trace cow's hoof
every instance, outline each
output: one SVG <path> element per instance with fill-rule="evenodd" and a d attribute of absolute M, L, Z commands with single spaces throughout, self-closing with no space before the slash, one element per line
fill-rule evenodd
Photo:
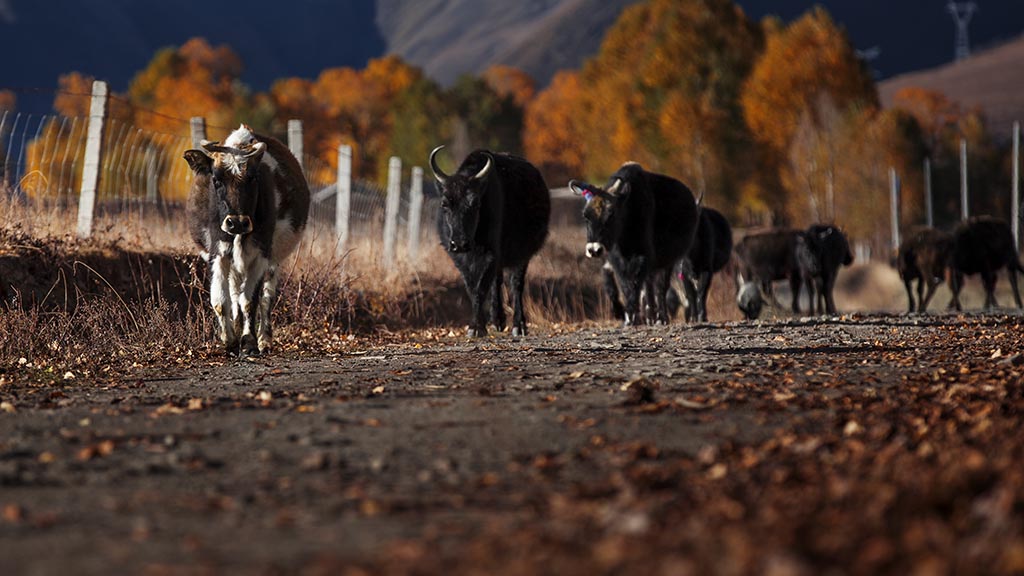
<path fill-rule="evenodd" d="M 522 327 L 516 326 L 512 328 L 511 333 L 512 337 L 526 337 L 527 333 L 525 326 Z"/>
<path fill-rule="evenodd" d="M 257 356 L 260 354 L 260 350 L 257 344 L 256 339 L 250 336 L 246 336 L 242 338 L 239 356 L 243 358 L 253 356 Z"/>
<path fill-rule="evenodd" d="M 479 338 L 486 337 L 487 333 L 487 328 L 469 328 L 467 331 L 467 336 L 470 338 Z"/>

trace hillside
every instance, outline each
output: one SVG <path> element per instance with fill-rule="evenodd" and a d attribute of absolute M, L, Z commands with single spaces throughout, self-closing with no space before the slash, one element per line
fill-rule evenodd
<path fill-rule="evenodd" d="M 538 0 L 520 3 L 484 2 L 477 0 L 378 0 L 378 23 L 391 51 L 420 66 L 434 78 L 446 84 L 464 72 L 479 72 L 492 64 L 506 64 L 523 69 L 543 87 L 559 69 L 577 68 L 585 57 L 596 52 L 605 33 L 624 8 L 637 0 Z"/>
<path fill-rule="evenodd" d="M 897 76 L 880 84 L 880 95 L 885 106 L 891 105 L 895 92 L 904 87 L 913 86 L 939 91 L 965 107 L 982 109 L 989 121 L 989 126 L 998 139 L 1009 138 L 1014 121 L 1024 120 L 1024 78 L 1021 74 L 1021 64 L 1024 60 L 1024 36 L 986 51 L 976 53 L 968 59 L 929 70 Z"/>

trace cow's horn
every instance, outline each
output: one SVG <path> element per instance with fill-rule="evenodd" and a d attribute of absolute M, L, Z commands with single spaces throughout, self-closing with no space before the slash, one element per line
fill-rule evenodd
<path fill-rule="evenodd" d="M 251 146 L 251 150 L 243 155 L 241 155 L 241 159 L 247 160 L 252 158 L 264 152 L 266 147 L 265 143 L 257 141 Z"/>
<path fill-rule="evenodd" d="M 201 146 L 207 153 L 224 153 L 237 154 L 237 149 L 220 145 L 220 141 L 209 141 L 204 139 L 199 142 Z"/>
<path fill-rule="evenodd" d="M 437 164 L 436 159 L 436 154 L 446 146 L 440 145 L 435 148 L 430 154 L 429 159 L 429 164 L 435 178 L 439 183 L 443 184 L 448 180 L 449 176 L 443 172 Z"/>
<path fill-rule="evenodd" d="M 607 192 L 613 195 L 617 193 L 621 187 L 622 183 L 622 178 L 616 178 L 612 186 L 608 188 Z"/>
<path fill-rule="evenodd" d="M 493 165 L 492 158 L 490 154 L 485 154 L 487 158 L 487 161 L 483 168 L 474 176 L 474 179 L 480 180 L 486 177 L 490 171 Z"/>

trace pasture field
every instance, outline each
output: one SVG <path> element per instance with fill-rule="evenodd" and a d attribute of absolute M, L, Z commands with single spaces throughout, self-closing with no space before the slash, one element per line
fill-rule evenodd
<path fill-rule="evenodd" d="M 0 278 L 19 286 L 0 309 L 0 574 L 540 574 L 816 574 L 820 573 L 1015 574 L 1024 570 L 1024 318 L 1018 311 L 904 316 L 902 289 L 889 269 L 873 263 L 843 272 L 839 308 L 886 310 L 815 319 L 773 315 L 758 323 L 735 322 L 728 278 L 717 277 L 709 324 L 621 330 L 597 295 L 597 263 L 584 260 L 572 235 L 556 236 L 531 268 L 531 336 L 519 340 L 500 333 L 473 342 L 463 337 L 467 305 L 458 279 L 441 253 L 391 275 L 374 272 L 358 252 L 341 259 L 308 248 L 285 277 L 276 317 L 277 349 L 269 356 L 241 361 L 223 356 L 212 340 L 201 275 L 189 255 L 116 239 L 84 244 L 5 230 L 0 241 Z"/>

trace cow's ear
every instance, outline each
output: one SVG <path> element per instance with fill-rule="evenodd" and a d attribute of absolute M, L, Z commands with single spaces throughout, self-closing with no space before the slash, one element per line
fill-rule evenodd
<path fill-rule="evenodd" d="M 197 149 L 191 149 L 184 152 L 183 156 L 186 161 L 194 173 L 203 175 L 212 173 L 212 159 L 205 151 Z"/>

